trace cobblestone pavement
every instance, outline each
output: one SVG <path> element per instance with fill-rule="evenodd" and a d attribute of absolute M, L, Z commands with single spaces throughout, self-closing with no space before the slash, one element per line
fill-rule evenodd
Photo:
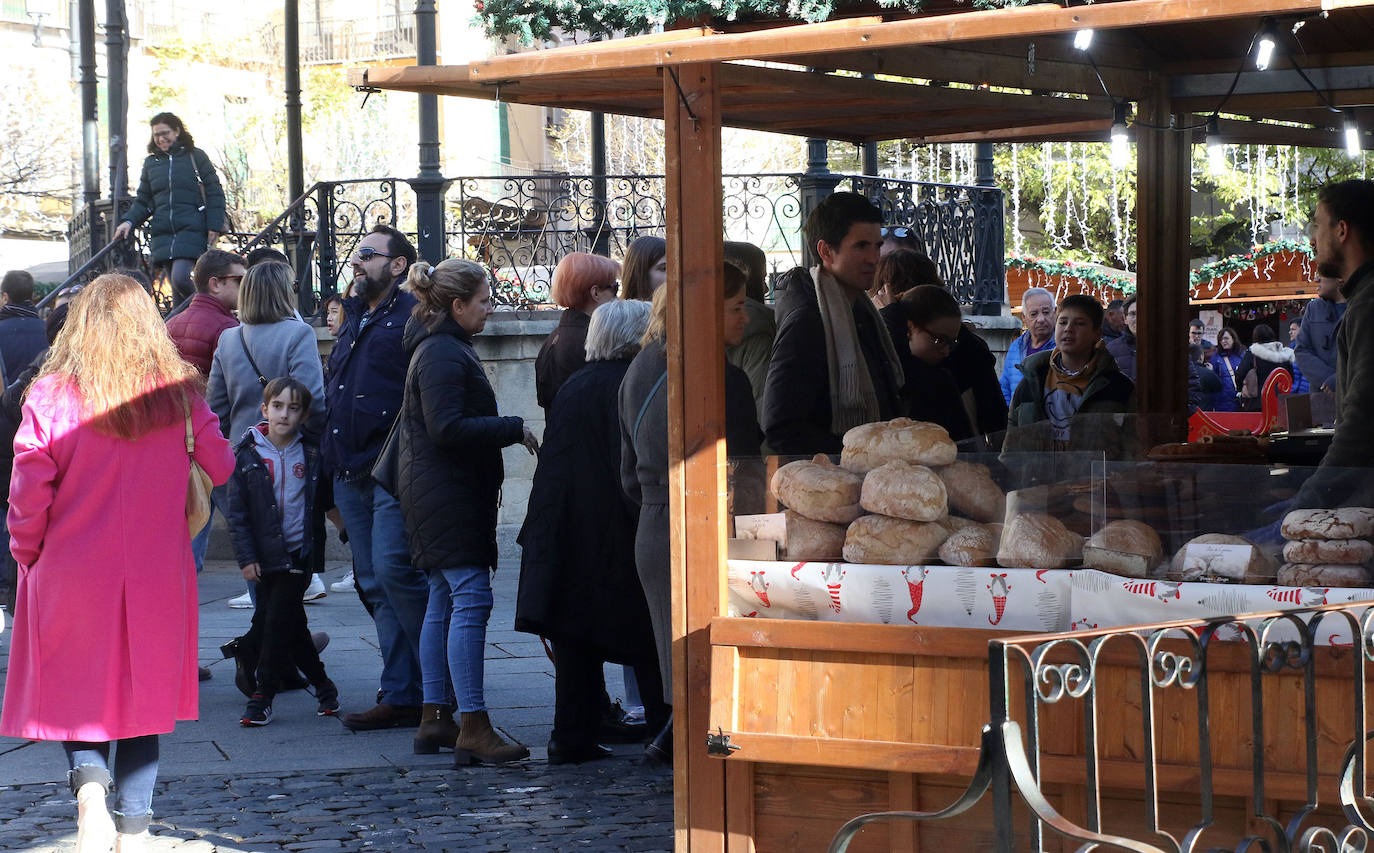
<path fill-rule="evenodd" d="M 550 767 L 539 761 L 503 768 L 386 768 L 318 773 L 250 774 L 161 780 L 156 796 L 151 851 L 362 851 L 635 851 L 641 853 L 672 850 L 671 773 L 626 757 L 576 767 Z M 1 845 L 5 850 L 46 851 L 71 850 L 75 803 L 64 784 L 46 783 L 0 789 Z"/>
<path fill-rule="evenodd" d="M 672 778 L 668 769 L 643 763 L 641 747 L 619 745 L 613 758 L 587 765 L 550 767 L 544 759 L 553 713 L 553 670 L 538 639 L 512 630 L 518 563 L 512 530 L 501 530 L 502 562 L 493 584 L 496 602 L 488 632 L 485 691 L 493 722 L 507 737 L 530 746 L 532 759 L 510 766 L 453 768 L 451 753 L 422 756 L 411 753 L 412 728 L 353 734 L 333 719 L 316 717 L 312 697 L 300 692 L 277 696 L 273 724 L 248 730 L 237 725 L 244 699 L 234 688 L 232 662 L 221 659 L 217 646 L 246 629 L 251 613 L 227 608 L 224 603 L 244 590 L 235 564 L 209 560 L 200 581 L 200 658 L 215 676 L 200 686 L 200 720 L 182 723 L 161 741 L 160 783 L 155 795 L 152 851 L 244 853 L 251 851 L 630 851 L 649 853 L 673 849 Z M 0 852 L 46 853 L 73 849 L 76 802 L 64 783 L 66 765 L 60 746 L 0 737 Z M 343 711 L 360 710 L 373 704 L 380 664 L 374 628 L 354 593 L 333 593 L 306 608 L 312 628 L 332 635 L 322 659 L 340 689 Z M 619 667 L 607 667 L 607 686 L 613 697 L 621 695 Z M 7 668 L 8 632 L 0 636 L 0 680 Z M 337 581 L 347 563 L 333 563 L 325 582 Z"/>

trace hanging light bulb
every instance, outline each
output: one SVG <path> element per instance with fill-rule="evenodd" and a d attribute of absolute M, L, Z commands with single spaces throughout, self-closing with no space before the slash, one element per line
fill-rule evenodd
<path fill-rule="evenodd" d="M 1073 46 L 1080 51 L 1085 51 L 1089 49 L 1093 40 L 1094 34 L 1094 30 L 1090 28 L 1086 28 L 1076 31 L 1073 42 Z"/>
<path fill-rule="evenodd" d="M 1257 70 L 1263 71 L 1269 68 L 1277 43 L 1277 33 L 1273 20 L 1265 21 L 1263 29 L 1257 41 L 1255 52 L 1255 66 Z"/>
<path fill-rule="evenodd" d="M 1219 120 L 1215 115 L 1208 119 L 1206 127 L 1206 144 L 1208 152 L 1209 170 L 1215 177 L 1223 174 L 1226 170 L 1225 148 L 1219 133 Z"/>
<path fill-rule="evenodd" d="M 1344 135 L 1347 154 L 1352 158 L 1357 158 L 1361 156 L 1362 150 L 1360 131 L 1354 110 L 1344 110 Z"/>
<path fill-rule="evenodd" d="M 1126 118 L 1127 103 L 1122 102 L 1114 105 L 1114 117 L 1110 132 L 1111 147 L 1109 160 L 1112 166 L 1117 169 L 1125 168 L 1129 162 L 1130 156 L 1129 140 L 1127 135 Z"/>

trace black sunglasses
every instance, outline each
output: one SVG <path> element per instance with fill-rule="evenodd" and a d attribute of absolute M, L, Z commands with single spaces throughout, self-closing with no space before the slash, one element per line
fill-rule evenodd
<path fill-rule="evenodd" d="M 372 247 L 361 247 L 356 250 L 356 257 L 360 260 L 365 262 L 375 257 L 381 257 L 389 259 L 397 257 L 396 255 L 389 254 L 381 252 Z"/>

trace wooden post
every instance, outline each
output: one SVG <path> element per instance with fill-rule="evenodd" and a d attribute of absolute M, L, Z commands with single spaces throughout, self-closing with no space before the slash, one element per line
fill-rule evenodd
<path fill-rule="evenodd" d="M 1169 128 L 1171 111 L 1167 80 L 1159 78 L 1150 86 L 1140 105 L 1136 128 L 1137 154 L 1138 326 L 1136 399 L 1137 411 L 1150 417 L 1150 423 L 1142 422 L 1142 453 L 1150 445 L 1168 441 L 1182 441 L 1186 434 L 1187 365 L 1186 360 L 1189 266 L 1191 133 L 1156 128 Z"/>
<path fill-rule="evenodd" d="M 668 291 L 667 340 L 670 483 L 670 539 L 673 588 L 673 645 L 675 849 L 681 853 L 721 853 L 725 848 L 725 762 L 708 757 L 704 742 L 710 726 L 710 623 L 724 609 L 726 453 L 724 435 L 723 241 L 719 85 L 715 63 L 664 67 L 665 140 Z"/>

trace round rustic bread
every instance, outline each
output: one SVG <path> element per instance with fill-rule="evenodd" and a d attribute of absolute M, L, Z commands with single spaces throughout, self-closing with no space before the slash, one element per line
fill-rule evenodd
<path fill-rule="evenodd" d="M 948 510 L 946 488 L 942 480 L 933 471 L 923 466 L 898 461 L 886 463 L 870 472 L 864 478 L 861 493 L 861 507 L 867 511 L 893 517 L 922 522 L 936 522 L 947 516 Z"/>
<path fill-rule="evenodd" d="M 1246 583 L 1269 583 L 1273 581 L 1278 566 L 1270 555 L 1250 541 L 1241 537 L 1225 534 L 1210 533 L 1200 535 L 1191 540 L 1178 550 L 1174 556 L 1171 564 L 1173 576 L 1185 581 L 1194 581 L 1206 579 L 1205 574 L 1195 569 L 1184 572 L 1184 566 L 1188 545 L 1217 545 L 1244 546 L 1250 548 L 1249 557 L 1242 573 L 1229 569 L 1211 576 L 1232 581 Z"/>
<path fill-rule="evenodd" d="M 1358 507 L 1335 509 L 1313 509 L 1295 510 L 1287 514 L 1283 520 L 1281 530 L 1284 537 L 1291 540 L 1322 539 L 1356 539 L 1367 538 L 1374 534 L 1374 509 Z"/>
<path fill-rule="evenodd" d="M 866 515 L 849 525 L 843 552 L 844 558 L 847 562 L 889 565 L 920 565 L 934 562 L 939 548 L 949 534 L 941 524 L 917 522 L 880 515 Z"/>
<path fill-rule="evenodd" d="M 823 454 L 818 454 L 811 460 L 800 460 L 780 467 L 772 477 L 771 488 L 774 495 L 783 505 L 810 519 L 847 525 L 864 513 L 859 504 L 863 482 L 861 477 L 834 464 Z"/>
<path fill-rule="evenodd" d="M 842 466 L 858 473 L 866 473 L 888 462 L 900 461 L 929 466 L 947 465 L 957 457 L 957 448 L 945 429 L 937 424 L 899 418 L 883 423 L 872 423 L 853 428 L 843 436 Z"/>
<path fill-rule="evenodd" d="M 981 522 L 1003 522 L 1005 515 L 1006 495 L 993 479 L 986 465 L 955 461 L 938 469 L 937 473 L 944 482 L 951 510 Z"/>
<path fill-rule="evenodd" d="M 1347 565 L 1322 565 L 1286 563 L 1278 569 L 1276 584 L 1283 586 L 1306 587 L 1366 587 L 1370 585 L 1370 574 L 1364 567 Z"/>
<path fill-rule="evenodd" d="M 838 561 L 843 559 L 843 549 L 847 529 L 845 525 L 818 521 L 808 518 L 789 508 L 785 511 L 787 539 L 785 553 L 786 559 L 800 561 Z"/>
<path fill-rule="evenodd" d="M 954 566 L 975 567 L 996 565 L 995 555 L 997 550 L 1000 525 L 988 525 L 974 524 L 962 528 L 951 534 L 939 548 L 938 555 L 943 562 Z"/>
<path fill-rule="evenodd" d="M 1058 519 L 1040 513 L 1019 513 L 1003 529 L 997 559 L 999 566 L 1010 568 L 1058 569 L 1066 567 L 1070 562 L 1080 558 L 1084 538 L 1068 530 Z"/>
<path fill-rule="evenodd" d="M 1283 558 L 1287 563 L 1300 564 L 1322 564 L 1355 565 L 1368 564 L 1374 557 L 1374 543 L 1363 539 L 1305 540 L 1289 541 L 1284 545 Z"/>
<path fill-rule="evenodd" d="M 1155 564 L 1163 558 L 1163 545 L 1156 531 L 1148 525 L 1134 520 L 1124 519 L 1108 523 L 1087 540 L 1086 544 L 1099 548 L 1144 556 Z"/>

